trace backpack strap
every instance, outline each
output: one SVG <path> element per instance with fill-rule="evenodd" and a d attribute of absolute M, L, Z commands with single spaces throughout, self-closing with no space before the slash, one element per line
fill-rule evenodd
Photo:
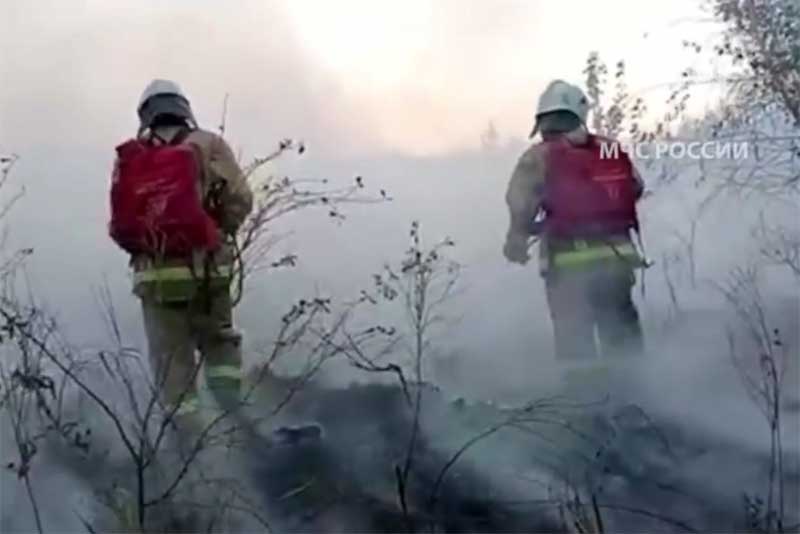
<path fill-rule="evenodd" d="M 188 127 L 180 127 L 180 128 L 170 142 L 158 135 L 153 129 L 148 129 L 146 138 L 148 143 L 153 145 L 156 139 L 163 145 L 177 145 L 183 143 L 186 139 L 195 129 Z"/>
<path fill-rule="evenodd" d="M 173 145 L 177 145 L 183 143 L 194 130 L 189 127 L 182 127 L 175 135 L 172 140 L 169 144 Z"/>

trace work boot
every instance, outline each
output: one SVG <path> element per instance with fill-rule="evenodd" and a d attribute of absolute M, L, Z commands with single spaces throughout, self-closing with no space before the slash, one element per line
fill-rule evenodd
<path fill-rule="evenodd" d="M 202 417 L 197 411 L 189 412 L 176 413 L 172 418 L 170 422 L 172 430 L 172 440 L 179 455 L 183 458 L 187 457 L 197 445 L 197 441 L 203 430 L 205 425 Z"/>
<path fill-rule="evenodd" d="M 591 404 L 600 403 L 607 399 L 611 393 L 611 371 L 606 365 L 587 365 L 567 369 L 562 374 L 562 395 L 576 402 Z"/>
<path fill-rule="evenodd" d="M 182 407 L 173 417 L 173 427 L 178 437 L 179 442 L 184 445 L 180 448 L 191 450 L 196 444 L 199 437 L 205 433 L 206 445 L 212 444 L 223 444 L 229 448 L 242 441 L 242 429 L 248 426 L 244 417 L 235 409 L 228 411 L 218 405 L 215 398 L 205 398 L 201 396 L 193 400 L 191 406 Z M 239 405 L 237 399 L 235 407 Z"/>

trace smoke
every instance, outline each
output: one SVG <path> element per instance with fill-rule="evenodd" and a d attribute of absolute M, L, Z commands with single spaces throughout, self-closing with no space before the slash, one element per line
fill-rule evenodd
<path fill-rule="evenodd" d="M 515 405 L 558 392 L 562 369 L 555 363 L 549 313 L 535 262 L 523 268 L 507 264 L 500 253 L 507 222 L 503 197 L 508 177 L 525 145 L 503 127 L 526 133 L 530 97 L 512 96 L 488 107 L 482 90 L 467 90 L 466 72 L 472 84 L 508 76 L 499 57 L 516 57 L 517 40 L 490 47 L 507 26 L 525 25 L 515 9 L 498 9 L 491 17 L 439 7 L 432 20 L 454 19 L 441 38 L 471 52 L 454 55 L 441 50 L 418 64 L 431 84 L 375 94 L 369 84 L 359 87 L 320 67 L 285 13 L 273 4 L 240 1 L 224 18 L 192 6 L 137 5 L 137 16 L 121 17 L 107 3 L 89 2 L 77 7 L 54 1 L 37 6 L 49 16 L 34 16 L 18 2 L 4 7 L 4 18 L 13 28 L 0 36 L 2 49 L 17 51 L 0 59 L 1 78 L 11 81 L 0 88 L 0 142 L 23 157 L 9 186 L 24 187 L 27 193 L 8 221 L 10 247 L 34 247 L 27 275 L 40 303 L 55 313 L 70 339 L 88 349 L 107 345 L 94 289 L 108 283 L 127 345 L 144 349 L 140 312 L 131 294 L 125 259 L 106 236 L 108 174 L 115 144 L 136 130 L 134 107 L 139 92 L 152 77 L 169 76 L 181 81 L 202 124 L 212 129 L 220 121 L 224 94 L 231 94 L 227 129 L 234 145 L 250 156 L 269 149 L 284 136 L 304 137 L 309 147 L 307 155 L 279 160 L 273 171 L 299 178 L 321 178 L 348 184 L 361 175 L 369 187 L 386 190 L 393 200 L 386 204 L 346 207 L 344 222 L 332 221 L 325 210 L 288 217 L 275 230 L 290 233 L 274 252 L 299 254 L 297 268 L 253 275 L 237 319 L 247 334 L 249 364 L 255 363 L 257 349 L 270 345 L 281 316 L 294 301 L 312 294 L 329 294 L 340 300 L 357 296 L 386 262 L 398 262 L 407 246 L 409 221 L 420 220 L 423 238 L 431 244 L 447 236 L 455 241 L 454 257 L 463 265 L 458 294 L 444 308 L 448 320 L 433 337 L 427 377 L 443 389 L 427 397 L 424 427 L 429 449 L 440 455 L 428 466 L 433 474 L 456 449 L 501 415 L 484 401 Z M 638 402 L 684 455 L 685 463 L 673 468 L 676 481 L 713 503 L 739 503 L 739 493 L 763 491 L 763 459 L 770 443 L 765 421 L 746 394 L 729 354 L 727 331 L 732 330 L 742 353 L 759 356 L 719 289 L 735 267 L 760 261 L 761 242 L 750 231 L 762 215 L 796 229 L 796 202 L 751 196 L 719 195 L 708 205 L 702 204 L 718 183 L 701 182 L 696 162 L 666 162 L 684 170 L 675 181 L 665 184 L 659 165 L 643 169 L 652 196 L 641 202 L 645 243 L 655 266 L 639 276 L 635 294 L 646 331 L 647 355 L 627 373 L 617 392 Z M 334 467 L 358 460 L 347 475 L 353 490 L 393 497 L 391 465 L 402 453 L 404 414 L 397 389 L 346 385 L 373 380 L 343 365 L 330 365 L 317 391 L 286 420 L 324 419 L 331 450 L 319 452 L 332 477 L 344 475 Z M 464 456 L 475 480 L 489 480 L 506 496 L 542 497 L 540 489 L 523 488 L 506 475 L 516 467 L 533 478 L 543 477 L 544 468 L 530 459 L 544 448 L 500 432 Z M 94 500 L 89 480 L 44 457 L 33 472 L 48 524 L 75 531 L 83 529 L 74 512 Z M 776 267 L 763 267 L 761 282 L 769 326 L 780 331 L 788 353 L 787 392 L 799 383 L 797 326 L 800 322 L 796 280 Z M 253 475 L 257 488 L 286 457 L 265 455 L 241 460 L 242 473 Z M 19 482 L 3 477 L 2 514 L 29 509 Z M 484 121 L 499 114 L 501 143 L 477 150 Z M 111 434 L 97 426 L 97 443 L 110 448 L 106 466 L 123 461 Z M 295 478 L 263 488 L 270 497 L 279 497 L 308 481 Z M 540 42 L 540 73 L 563 56 L 584 58 L 584 48 L 548 59 Z M 29 529 L 27 512 L 20 512 L 3 530 Z M 462 422 L 451 402 L 461 396 L 472 406 Z M 797 436 L 798 414 L 788 412 L 785 436 Z M 487 19 L 497 31 L 471 42 Z M 380 319 L 402 328 L 402 313 L 389 313 Z M 532 95 L 535 74 L 517 74 Z M 4 458 L 12 451 L 9 433 L 1 432 Z M 370 462 L 371 448 L 353 453 L 360 440 L 379 450 Z M 386 434 L 374 434 L 374 424 L 388 420 Z M 358 508 L 341 513 L 354 522 Z M 725 172 L 719 167 L 709 174 L 712 179 Z"/>
<path fill-rule="evenodd" d="M 458 293 L 444 308 L 449 320 L 432 339 L 428 378 L 442 387 L 441 397 L 431 396 L 424 426 L 431 449 L 442 455 L 428 469 L 434 474 L 453 451 L 500 416 L 491 410 L 470 416 L 474 422 L 460 423 L 448 408 L 460 396 L 470 403 L 492 400 L 512 406 L 558 392 L 561 371 L 553 356 L 551 326 L 542 283 L 533 264 L 523 268 L 506 264 L 500 250 L 507 220 L 502 197 L 506 181 L 523 145 L 517 142 L 491 151 L 454 153 L 443 157 L 411 158 L 399 156 L 335 161 L 313 153 L 279 162 L 276 172 L 348 183 L 361 174 L 368 186 L 385 189 L 394 200 L 386 204 L 347 207 L 345 221 L 333 222 L 324 210 L 288 218 L 278 230 L 294 231 L 275 251 L 298 253 L 298 268 L 254 275 L 237 319 L 248 335 L 248 359 L 272 341 L 272 328 L 292 302 L 311 293 L 329 294 L 339 299 L 352 298 L 372 283 L 371 276 L 386 262 L 397 263 L 407 245 L 409 220 L 421 220 L 423 239 L 431 244 L 448 235 L 457 243 L 452 255 L 463 264 Z M 640 404 L 687 459 L 681 468 L 673 468 L 679 484 L 714 503 L 737 502 L 740 491 L 760 491 L 764 477 L 762 469 L 731 469 L 736 465 L 758 465 L 769 446 L 765 422 L 746 395 L 729 355 L 726 333 L 728 327 L 741 334 L 744 330 L 718 289 L 733 267 L 758 259 L 758 247 L 749 230 L 765 210 L 777 221 L 792 222 L 790 210 L 784 216 L 772 201 L 763 203 L 748 199 L 746 207 L 737 196 L 721 196 L 700 216 L 695 237 L 695 284 L 691 279 L 683 241 L 674 232 L 686 232 L 704 190 L 695 188 L 690 171 L 669 186 L 661 186 L 657 171 L 644 176 L 654 194 L 642 203 L 646 249 L 656 263 L 637 284 L 635 296 L 646 329 L 647 356 L 628 373 L 618 392 Z M 465 455 L 464 461 L 508 498 L 516 492 L 533 501 L 546 495 L 506 476 L 513 466 L 524 466 L 530 479 L 546 479 L 546 470 L 530 458 L 547 455 L 547 449 L 501 432 Z M 351 413 L 358 400 L 343 401 L 331 393 L 329 402 L 313 401 L 291 421 L 325 417 L 325 426 L 336 430 L 323 465 L 332 466 L 349 457 L 353 436 L 366 436 L 371 422 L 393 412 L 402 426 L 401 408 L 352 416 L 352 427 L 337 428 L 337 413 Z M 797 282 L 767 269 L 764 292 L 770 324 L 786 333 L 790 354 L 796 354 L 797 340 L 790 337 L 798 320 L 797 300 L 785 289 Z M 136 346 L 138 313 L 120 268 L 124 258 L 96 243 L 94 260 L 107 266 L 118 311 L 131 344 Z M 88 488 L 49 463 L 38 463 L 43 498 L 60 488 L 82 495 L 81 503 L 93 499 Z M 323 385 L 339 387 L 372 379 L 341 364 L 325 368 Z M 95 300 L 71 304 L 86 313 L 72 315 L 68 324 L 79 333 L 98 323 Z M 398 429 L 394 435 L 370 438 L 388 467 L 397 456 Z M 50 265 L 34 264 L 34 271 L 54 267 L 78 273 L 85 258 L 72 255 Z M 251 461 L 271 473 L 268 453 L 259 459 L 244 459 L 242 471 L 263 473 Z M 367 483 L 377 462 L 350 471 L 351 480 Z M 9 480 L 3 506 L 24 503 L 24 497 Z M 58 508 L 48 511 L 48 521 L 76 521 L 68 512 Z M 46 294 L 50 302 L 63 302 L 74 295 L 71 288 Z M 78 239 L 103 243 L 102 221 L 97 219 L 93 233 Z M 388 314 L 379 320 L 402 328 L 402 314 Z M 274 497 L 297 486 L 267 487 L 263 490 Z M 786 436 L 797 431 L 797 417 L 787 417 Z M 667 507 L 668 499 L 659 494 L 646 504 Z M 371 490 L 383 495 L 391 491 L 391 473 L 383 488 Z M 677 305 L 667 285 L 667 268 L 677 294 Z M 92 274 L 82 274 L 81 288 L 93 283 Z M 676 250 L 681 260 L 673 264 L 664 260 Z M 697 504 L 696 519 L 711 521 Z M 358 399 L 363 391 L 355 389 L 343 394 Z M 61 286 L 56 282 L 36 287 L 37 291 Z M 355 522 L 355 509 L 344 516 Z M 102 346 L 102 332 L 93 339 Z M 44 258 L 59 250 L 44 250 Z"/>

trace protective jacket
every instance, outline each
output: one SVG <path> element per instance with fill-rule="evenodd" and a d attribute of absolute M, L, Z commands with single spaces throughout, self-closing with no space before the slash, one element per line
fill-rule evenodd
<path fill-rule="evenodd" d="M 201 161 L 198 188 L 202 203 L 213 197 L 214 206 L 213 215 L 222 235 L 222 245 L 211 253 L 199 252 L 193 255 L 190 261 L 184 258 L 168 258 L 142 254 L 134 254 L 131 259 L 134 275 L 134 293 L 164 303 L 190 300 L 205 286 L 220 287 L 228 283 L 234 267 L 236 251 L 233 237 L 252 209 L 253 203 L 253 194 L 230 147 L 220 136 L 202 129 L 192 129 L 181 142 L 196 146 Z M 139 138 L 151 138 L 153 143 L 168 142 L 181 133 L 181 127 L 171 126 L 142 131 Z"/>
<path fill-rule="evenodd" d="M 506 194 L 510 220 L 503 252 L 511 262 L 527 263 L 529 241 L 535 231 L 534 220 L 544 212 L 545 217 L 540 236 L 539 257 L 540 271 L 543 275 L 553 268 L 572 268 L 615 257 L 636 263 L 641 262 L 627 229 L 635 224 L 635 213 L 631 214 L 632 220 L 620 223 L 619 217 L 609 218 L 604 215 L 601 204 L 592 202 L 591 194 L 574 187 L 575 181 L 568 176 L 554 176 L 560 172 L 570 173 L 582 166 L 606 164 L 601 161 L 574 161 L 578 152 L 569 149 L 583 147 L 596 140 L 581 127 L 563 134 L 551 135 L 545 134 L 542 142 L 532 145 L 521 157 L 512 174 Z M 633 181 L 623 190 L 613 190 L 612 194 L 632 195 L 634 200 L 641 197 L 644 187 L 640 175 L 631 164 L 629 171 Z M 559 209 L 553 210 L 553 201 L 558 198 Z"/>

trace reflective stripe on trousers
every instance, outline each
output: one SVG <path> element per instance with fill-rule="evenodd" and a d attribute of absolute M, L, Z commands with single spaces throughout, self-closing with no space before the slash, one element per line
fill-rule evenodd
<path fill-rule="evenodd" d="M 239 366 L 226 364 L 212 365 L 207 364 L 206 375 L 206 379 L 211 390 L 219 390 L 219 389 L 239 392 L 241 384 L 241 370 Z"/>
<path fill-rule="evenodd" d="M 198 395 L 194 392 L 190 392 L 185 395 L 174 414 L 177 417 L 193 414 L 199 411 L 200 407 L 200 403 Z"/>
<path fill-rule="evenodd" d="M 208 414 L 214 414 L 220 409 L 213 404 L 203 403 L 198 394 L 194 392 L 185 396 L 174 413 L 174 417 L 179 418 L 186 416 L 195 416 L 201 413 Z"/>
<path fill-rule="evenodd" d="M 223 363 L 213 364 L 206 361 L 206 382 L 210 392 L 219 406 L 224 409 L 234 409 L 239 405 L 242 400 L 242 385 L 240 365 L 232 363 Z"/>

